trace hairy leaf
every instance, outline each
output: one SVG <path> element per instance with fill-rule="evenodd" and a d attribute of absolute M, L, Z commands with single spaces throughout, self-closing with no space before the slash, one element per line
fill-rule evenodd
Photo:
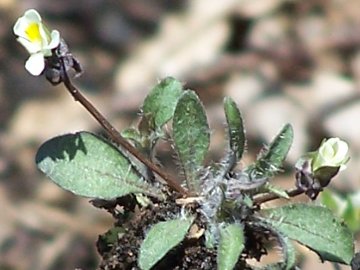
<path fill-rule="evenodd" d="M 354 254 L 354 240 L 350 230 L 343 223 L 338 220 L 330 210 L 324 207 L 304 204 L 294 204 L 277 208 L 269 209 L 262 211 L 266 214 L 268 222 L 274 227 L 289 237 L 305 245 L 315 252 L 324 260 L 342 263 L 349 264 Z"/>
<path fill-rule="evenodd" d="M 296 251 L 293 245 L 293 244 L 287 236 L 278 233 L 278 237 L 281 247 L 284 258 L 284 261 L 278 262 L 279 263 L 274 263 L 264 266 L 266 267 L 259 268 L 259 270 L 288 270 L 297 269 L 295 268 L 294 268 L 296 261 Z"/>
<path fill-rule="evenodd" d="M 244 243 L 244 234 L 242 226 L 239 224 L 227 224 L 226 226 L 220 229 L 220 240 L 218 248 L 217 260 L 218 268 L 220 270 L 233 270 L 245 246 Z"/>
<path fill-rule="evenodd" d="M 293 244 L 288 237 L 282 234 L 278 234 L 278 238 L 284 255 L 284 262 L 279 263 L 279 265 L 282 265 L 282 270 L 291 270 L 295 264 L 296 262 L 296 251 Z"/>
<path fill-rule="evenodd" d="M 179 99 L 175 111 L 173 121 L 173 135 L 176 149 L 182 165 L 185 175 L 188 187 L 192 191 L 199 191 L 200 182 L 199 181 L 198 172 L 202 165 L 210 143 L 210 132 L 205 112 L 203 106 L 195 92 L 187 90 Z"/>
<path fill-rule="evenodd" d="M 179 97 L 180 97 L 183 92 L 183 88 L 180 82 L 173 78 L 169 77 L 164 79 L 158 84 L 154 87 L 145 99 L 142 109 L 144 116 L 150 120 L 153 119 L 154 123 L 156 129 L 160 128 L 168 121 L 173 117 L 174 110 Z"/>
<path fill-rule="evenodd" d="M 235 102 L 229 97 L 225 97 L 224 102 L 224 109 L 228 126 L 229 139 L 230 149 L 230 153 L 234 158 L 234 163 L 239 160 L 240 160 L 243 154 L 245 146 L 245 135 L 242 117 L 240 112 Z"/>
<path fill-rule="evenodd" d="M 142 270 L 149 270 L 173 248 L 179 244 L 183 240 L 193 221 L 193 217 L 190 217 L 185 219 L 181 218 L 173 220 L 162 222 L 157 223 L 150 229 L 141 245 L 138 263 Z"/>
<path fill-rule="evenodd" d="M 267 149 L 263 149 L 260 155 L 257 160 L 255 166 L 250 170 L 252 170 L 251 174 L 253 178 L 261 178 L 266 177 L 270 178 L 281 168 L 283 161 L 284 161 L 291 146 L 293 138 L 293 130 L 291 124 L 286 124 L 282 129 L 278 135 L 274 138 L 270 145 Z"/>
<path fill-rule="evenodd" d="M 283 259 L 279 262 L 266 265 L 265 267 L 255 268 L 253 269 L 262 270 L 289 270 L 294 269 L 294 266 L 296 262 L 296 251 L 291 241 L 288 236 L 287 236 L 274 227 L 271 223 L 266 220 L 262 220 L 262 221 L 257 223 L 258 227 L 263 228 L 268 231 L 274 236 L 276 237 L 279 244 L 281 248 L 283 256 Z"/>
<path fill-rule="evenodd" d="M 80 132 L 56 137 L 44 143 L 39 149 L 36 155 L 36 162 L 39 169 L 47 175 L 57 184 L 61 187 L 78 195 L 88 197 L 102 199 L 111 199 L 123 196 L 132 193 L 142 193 L 156 197 L 160 199 L 164 197 L 163 194 L 141 178 L 130 163 L 128 159 L 117 149 L 107 142 L 91 133 L 85 132 Z"/>

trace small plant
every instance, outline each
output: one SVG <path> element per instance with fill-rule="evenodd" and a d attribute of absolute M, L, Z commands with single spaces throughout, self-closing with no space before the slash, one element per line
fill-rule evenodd
<path fill-rule="evenodd" d="M 340 170 L 344 168 L 349 158 L 347 143 L 337 138 L 325 139 L 319 149 L 300 158 L 295 167 L 294 189 L 286 190 L 272 184 L 274 177 L 281 172 L 282 165 L 292 144 L 293 130 L 290 124 L 286 124 L 268 146 L 262 149 L 254 163 L 239 169 L 238 164 L 244 153 L 246 142 L 242 116 L 235 102 L 229 97 L 224 98 L 224 109 L 227 125 L 226 153 L 221 161 L 205 162 L 210 142 L 210 129 L 203 105 L 194 91 L 184 90 L 181 83 L 170 77 L 160 81 L 149 93 L 142 106 L 139 124 L 119 133 L 73 85 L 67 73 L 72 69 L 77 73 L 81 72 L 80 64 L 71 54 L 57 31 L 50 32 L 42 23 L 40 15 L 34 10 L 29 10 L 15 23 L 14 32 L 31 55 L 25 67 L 33 75 L 44 74 L 52 84 L 63 83 L 74 98 L 82 104 L 107 132 L 109 140 L 85 131 L 53 138 L 42 144 L 36 155 L 36 163 L 39 169 L 61 187 L 77 195 L 92 198 L 95 206 L 104 208 L 111 212 L 115 219 L 115 226 L 99 238 L 98 249 L 104 259 L 98 269 L 217 269 L 221 270 L 242 269 L 297 269 L 296 251 L 291 240 L 295 240 L 318 254 L 321 260 L 350 265 L 354 255 L 354 240 L 350 229 L 327 208 L 313 203 L 292 203 L 290 198 L 304 193 L 314 200 Z M 179 164 L 179 174 L 185 179 L 182 184 L 155 165 L 154 158 L 158 140 L 166 140 L 173 145 Z M 282 257 L 279 261 L 263 266 L 254 266 L 248 259 L 258 260 L 270 250 L 273 245 L 281 247 Z M 287 200 L 285 205 L 273 208 L 264 208 L 263 203 L 283 197 Z M 164 126 L 170 122 L 172 126 L 170 135 L 164 131 Z"/>

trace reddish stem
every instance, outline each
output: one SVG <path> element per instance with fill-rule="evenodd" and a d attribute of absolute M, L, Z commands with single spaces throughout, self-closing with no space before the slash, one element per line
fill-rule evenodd
<path fill-rule="evenodd" d="M 175 179 L 165 172 L 163 171 L 153 163 L 139 151 L 128 142 L 106 119 L 90 102 L 86 97 L 82 95 L 80 91 L 73 85 L 64 67 L 64 63 L 62 63 L 63 72 L 63 76 L 62 80 L 67 89 L 76 101 L 80 102 L 85 108 L 98 122 L 105 130 L 113 141 L 122 147 L 127 151 L 133 156 L 145 165 L 152 171 L 161 177 L 169 186 L 171 188 L 179 193 L 184 196 L 188 195 L 188 191 L 185 190 Z"/>

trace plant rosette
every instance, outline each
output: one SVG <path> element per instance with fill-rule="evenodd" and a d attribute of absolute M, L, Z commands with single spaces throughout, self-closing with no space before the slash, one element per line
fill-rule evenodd
<path fill-rule="evenodd" d="M 59 31 L 55 30 L 49 31 L 43 23 L 41 17 L 37 11 L 33 9 L 28 9 L 22 17 L 18 18 L 13 28 L 14 34 L 18 37 L 17 39 L 25 48 L 29 52 L 30 56 L 26 62 L 25 67 L 31 75 L 37 76 L 40 75 L 43 71 L 45 67 L 45 57 L 48 57 L 52 55 L 52 50 L 59 46 L 60 42 L 60 35 Z"/>

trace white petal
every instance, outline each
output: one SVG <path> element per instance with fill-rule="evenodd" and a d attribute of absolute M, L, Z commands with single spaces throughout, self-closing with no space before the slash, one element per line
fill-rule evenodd
<path fill-rule="evenodd" d="M 53 49 L 59 46 L 60 40 L 60 34 L 57 30 L 53 30 L 51 33 L 51 39 L 50 43 L 42 48 L 42 53 L 43 51 L 44 56 L 51 56 L 52 54 L 52 49 Z"/>
<path fill-rule="evenodd" d="M 41 51 L 42 48 L 40 43 L 34 43 L 24 38 L 20 37 L 16 40 L 18 40 L 18 42 L 22 44 L 30 54 L 33 54 L 38 52 Z"/>
<path fill-rule="evenodd" d="M 23 17 L 32 22 L 36 22 L 40 23 L 42 19 L 41 18 L 40 14 L 34 9 L 30 9 L 25 12 Z"/>
<path fill-rule="evenodd" d="M 22 37 L 26 37 L 26 35 L 25 31 L 29 24 L 29 22 L 25 19 L 22 17 L 16 21 L 16 22 L 13 28 L 15 35 Z"/>
<path fill-rule="evenodd" d="M 48 30 L 44 24 L 39 24 L 39 30 L 42 41 L 42 45 L 44 48 L 49 46 L 49 42 L 50 44 L 52 37 L 51 39 L 50 31 Z"/>
<path fill-rule="evenodd" d="M 60 35 L 59 31 L 55 30 L 54 29 L 51 33 L 51 41 L 49 45 L 47 46 L 52 49 L 53 49 L 57 47 L 59 45 L 60 41 Z"/>
<path fill-rule="evenodd" d="M 15 35 L 22 37 L 27 37 L 25 32 L 28 27 L 30 23 L 41 23 L 41 18 L 39 14 L 36 10 L 32 9 L 26 11 L 24 15 L 17 20 L 13 28 Z"/>
<path fill-rule="evenodd" d="M 336 148 L 337 148 L 336 154 L 333 159 L 340 163 L 347 159 L 348 151 L 348 147 L 347 143 L 343 141 L 339 141 Z"/>
<path fill-rule="evenodd" d="M 28 59 L 25 65 L 25 67 L 32 75 L 37 76 L 41 74 L 45 67 L 44 56 L 42 53 L 35 53 L 37 54 L 32 54 Z"/>
<path fill-rule="evenodd" d="M 328 143 L 330 141 L 326 141 L 320 148 L 319 150 L 319 154 L 325 158 L 325 159 L 329 159 L 333 158 L 336 153 L 334 153 L 334 149 L 332 144 Z"/>
<path fill-rule="evenodd" d="M 338 138 L 331 138 L 327 140 L 324 144 L 331 146 L 334 150 L 335 151 L 337 151 L 337 146 L 340 141 L 340 139 Z"/>

